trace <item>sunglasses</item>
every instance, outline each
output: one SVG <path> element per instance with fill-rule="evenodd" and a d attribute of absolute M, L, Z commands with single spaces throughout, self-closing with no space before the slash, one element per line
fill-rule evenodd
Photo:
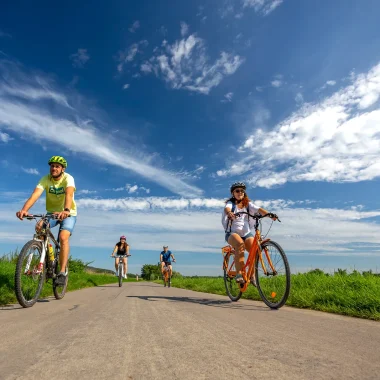
<path fill-rule="evenodd" d="M 235 190 L 234 191 L 234 192 L 239 193 L 245 193 L 245 191 L 241 189 L 237 189 Z"/>

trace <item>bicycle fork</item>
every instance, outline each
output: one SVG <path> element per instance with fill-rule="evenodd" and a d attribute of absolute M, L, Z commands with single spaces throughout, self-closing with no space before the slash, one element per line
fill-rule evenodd
<path fill-rule="evenodd" d="M 33 239 L 42 243 L 42 252 L 40 261 L 37 267 L 30 271 L 30 265 L 33 258 L 34 252 L 30 253 L 27 262 L 25 269 L 24 274 L 37 275 L 41 273 L 42 273 L 45 259 L 46 255 L 46 247 L 47 243 L 43 240 L 39 239 Z"/>

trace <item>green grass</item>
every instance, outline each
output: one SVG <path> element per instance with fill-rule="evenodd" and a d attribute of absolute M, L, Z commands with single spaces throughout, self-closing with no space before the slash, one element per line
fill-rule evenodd
<path fill-rule="evenodd" d="M 15 258 L 17 256 L 13 254 L 13 257 L 9 256 L 0 258 L 0 306 L 2 306 L 17 303 L 14 291 Z M 103 274 L 87 273 L 83 271 L 78 273 L 72 272 L 69 273 L 68 291 L 72 291 L 90 287 L 103 285 L 106 284 L 117 283 L 118 279 L 116 276 L 108 274 Z M 45 284 L 41 293 L 40 298 L 48 297 L 53 295 L 51 280 Z M 124 280 L 124 282 L 134 282 L 137 280 L 133 279 Z"/>
<path fill-rule="evenodd" d="M 375 320 L 380 320 L 380 276 L 366 272 L 365 276 L 358 272 L 350 274 L 341 274 L 327 275 L 323 273 L 308 273 L 291 275 L 291 288 L 290 295 L 286 304 L 293 307 L 317 310 L 327 312 Z M 226 295 L 223 278 L 198 277 L 196 278 L 182 277 L 184 278 L 172 278 L 172 286 L 202 292 L 224 295 Z M 241 298 L 257 300 L 261 300 L 257 289 L 250 285 Z"/>

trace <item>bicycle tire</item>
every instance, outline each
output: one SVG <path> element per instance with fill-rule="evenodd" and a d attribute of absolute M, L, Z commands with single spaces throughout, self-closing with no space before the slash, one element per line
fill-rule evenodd
<path fill-rule="evenodd" d="M 277 243 L 273 241 L 270 241 L 263 243 L 262 248 L 273 246 L 277 250 L 280 255 L 284 265 L 285 275 L 285 290 L 282 296 L 275 302 L 271 301 L 270 297 L 268 297 L 263 289 L 264 283 L 260 285 L 259 266 L 259 255 L 256 255 L 255 264 L 255 268 L 256 280 L 257 288 L 261 298 L 266 305 L 272 309 L 278 309 L 282 307 L 286 302 L 288 298 L 290 292 L 291 282 L 291 276 L 290 267 L 285 253 L 281 246 Z M 275 276 L 271 277 L 274 278 Z"/>
<path fill-rule="evenodd" d="M 24 275 L 23 270 L 23 265 L 24 259 L 27 255 L 31 248 L 35 248 L 38 252 L 40 258 L 42 253 L 42 246 L 41 242 L 31 240 L 25 244 L 20 253 L 17 261 L 15 273 L 15 294 L 19 304 L 25 308 L 32 307 L 37 301 L 42 290 L 45 278 L 45 261 L 43 264 L 43 269 L 39 276 L 37 288 L 33 295 L 30 299 L 26 299 L 24 293 L 22 284 L 22 280 Z"/>
<path fill-rule="evenodd" d="M 65 284 L 63 285 L 57 286 L 54 280 L 53 281 L 53 292 L 56 299 L 58 300 L 62 299 L 65 295 L 67 289 L 68 283 L 68 278 L 69 264 L 67 261 L 66 268 L 66 275 Z M 55 269 L 55 273 L 57 276 L 60 270 L 59 269 L 58 263 L 56 263 Z M 60 289 L 61 287 L 61 291 Z"/>
<path fill-rule="evenodd" d="M 227 260 L 227 267 L 224 268 L 224 282 L 226 291 L 231 301 L 236 302 L 240 299 L 242 295 L 242 291 L 240 290 L 240 286 L 237 282 L 236 284 L 235 278 L 229 275 L 229 271 L 228 268 L 230 268 L 232 263 L 232 261 L 230 262 L 231 259 L 234 260 L 234 255 L 229 254 L 229 256 Z M 232 289 L 235 285 L 238 291 L 236 292 L 237 291 L 233 292 L 238 294 L 232 294 Z"/>
<path fill-rule="evenodd" d="M 119 287 L 121 287 L 123 282 L 122 273 L 122 267 L 123 266 L 119 265 L 119 269 L 118 278 Z"/>

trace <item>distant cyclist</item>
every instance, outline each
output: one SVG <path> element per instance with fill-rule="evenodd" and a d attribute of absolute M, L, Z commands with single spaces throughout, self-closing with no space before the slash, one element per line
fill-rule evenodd
<path fill-rule="evenodd" d="M 171 251 L 168 250 L 168 246 L 163 246 L 163 250 L 164 249 L 160 254 L 161 270 L 162 274 L 164 274 L 164 269 L 165 265 L 167 265 L 169 269 L 170 277 L 172 277 L 172 270 L 171 259 L 173 259 L 173 262 L 176 262 L 174 256 Z"/>
<path fill-rule="evenodd" d="M 129 245 L 126 241 L 126 237 L 124 235 L 120 237 L 120 241 L 116 244 L 114 250 L 111 257 L 115 257 L 115 253 L 117 256 L 121 255 L 129 255 Z M 124 274 L 124 278 L 127 279 L 127 272 L 128 266 L 127 257 L 123 257 L 125 258 L 122 258 L 123 262 Z M 117 277 L 118 275 L 118 270 L 119 260 L 121 260 L 117 257 L 115 259 L 115 271 Z"/>
<path fill-rule="evenodd" d="M 48 162 L 50 166 L 50 174 L 41 178 L 31 196 L 26 202 L 21 210 L 15 214 L 21 220 L 28 215 L 28 212 L 39 198 L 44 191 L 46 191 L 46 209 L 48 214 L 55 214 L 58 218 L 49 221 L 51 229 L 59 223 L 60 227 L 59 238 L 61 249 L 59 257 L 60 261 L 60 272 L 57 277 L 57 285 L 65 285 L 66 267 L 70 249 L 69 243 L 69 239 L 74 229 L 76 222 L 77 209 L 74 199 L 75 185 L 74 178 L 65 171 L 67 167 L 67 162 L 62 156 L 52 156 Z"/>
<path fill-rule="evenodd" d="M 245 249 L 249 252 L 254 241 L 254 233 L 250 232 L 254 229 L 254 222 L 253 218 L 249 218 L 247 214 L 242 215 L 238 218 L 235 214 L 239 212 L 248 212 L 252 215 L 259 213 L 262 215 L 269 213 L 264 209 L 259 207 L 250 201 L 246 192 L 246 185 L 242 182 L 235 182 L 230 188 L 231 196 L 226 202 L 222 219 L 222 223 L 225 230 L 225 239 L 235 250 L 235 265 L 237 274 L 235 278 L 237 283 L 244 283 L 244 280 L 242 276 L 242 268 L 244 265 L 244 255 Z M 252 284 L 256 286 L 256 283 L 254 275 L 250 280 Z"/>

